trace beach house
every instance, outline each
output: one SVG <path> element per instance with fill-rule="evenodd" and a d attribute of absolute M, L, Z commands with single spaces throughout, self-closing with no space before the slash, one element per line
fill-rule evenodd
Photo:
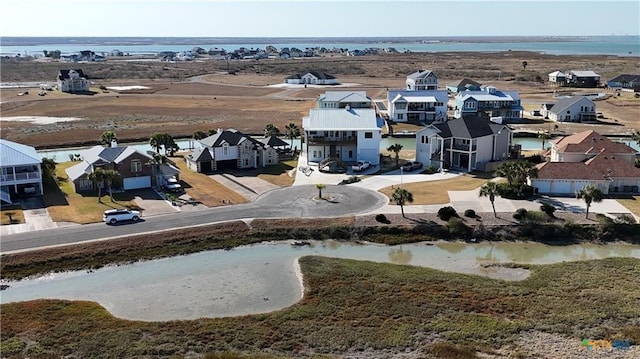
<path fill-rule="evenodd" d="M 596 121 L 596 105 L 592 100 L 584 96 L 574 96 L 576 97 L 563 98 L 553 103 L 546 103 L 541 106 L 541 115 L 549 119 L 560 122 L 579 122 Z"/>
<path fill-rule="evenodd" d="M 329 109 L 344 108 L 348 107 L 353 108 L 372 108 L 372 100 L 367 95 L 365 91 L 328 91 L 317 97 L 317 108 L 322 109 Z"/>
<path fill-rule="evenodd" d="M 421 162 L 428 166 L 434 166 L 437 170 L 448 169 L 453 169 L 467 172 L 475 170 L 485 171 L 486 163 L 508 159 L 510 155 L 512 136 L 512 131 L 508 126 L 495 123 L 483 118 L 476 118 L 466 117 L 445 122 L 432 124 L 417 132 L 416 137 L 416 160 Z"/>
<path fill-rule="evenodd" d="M 566 81 L 568 85 L 572 87 L 592 88 L 600 86 L 600 75 L 590 70 L 582 71 L 584 70 L 572 70 L 567 73 Z"/>
<path fill-rule="evenodd" d="M 619 89 L 623 91 L 640 92 L 640 75 L 636 74 L 621 74 L 610 80 L 606 82 L 608 88 L 613 89 Z"/>
<path fill-rule="evenodd" d="M 396 122 L 421 123 L 431 123 L 435 121 L 446 121 L 447 117 L 447 106 L 448 96 L 447 91 L 441 90 L 389 90 L 387 93 L 387 104 L 389 120 Z"/>
<path fill-rule="evenodd" d="M 465 78 L 456 83 L 452 83 L 445 86 L 448 93 L 456 94 L 460 92 L 469 91 L 477 91 L 481 90 L 481 84 L 473 80 Z"/>
<path fill-rule="evenodd" d="M 488 119 L 491 118 L 500 117 L 507 120 L 512 119 L 521 119 L 523 109 L 519 94 L 515 91 L 501 91 L 493 86 L 485 86 L 479 91 L 466 91 L 458 93 L 455 98 L 455 104 L 454 113 L 456 118 L 460 118 L 464 116 L 470 115 Z"/>
<path fill-rule="evenodd" d="M 437 75 L 433 72 L 429 70 L 422 70 L 422 69 L 408 75 L 406 79 L 406 90 L 438 90 L 438 79 Z"/>
<path fill-rule="evenodd" d="M 73 70 L 59 70 L 57 77 L 57 89 L 62 92 L 73 93 L 79 93 L 88 92 L 90 88 L 90 83 L 81 69 L 75 69 Z"/>
<path fill-rule="evenodd" d="M 12 203 L 16 196 L 33 195 L 42 195 L 43 191 L 42 178 L 41 157 L 33 147 L 3 139 L 0 139 L 0 199 L 6 203 Z"/>
<path fill-rule="evenodd" d="M 538 173 L 537 178 L 529 179 L 529 183 L 536 193 L 571 196 L 588 184 L 594 185 L 601 189 L 605 194 L 614 193 L 639 193 L 640 183 L 640 169 L 634 166 L 636 151 L 625 144 L 613 141 L 592 130 L 588 130 L 552 141 L 552 147 L 547 162 L 538 165 Z"/>
<path fill-rule="evenodd" d="M 338 81 L 336 77 L 327 73 L 319 71 L 310 71 L 305 73 L 299 73 L 289 76 L 285 78 L 284 83 L 291 84 L 300 84 L 323 85 L 337 85 Z"/>

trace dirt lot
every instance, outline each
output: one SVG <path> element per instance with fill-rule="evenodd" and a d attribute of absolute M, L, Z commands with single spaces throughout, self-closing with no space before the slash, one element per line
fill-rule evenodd
<path fill-rule="evenodd" d="M 49 91 L 46 96 L 37 96 L 37 89 L 4 89 L 0 92 L 3 138 L 39 147 L 92 144 L 98 141 L 102 132 L 112 129 L 121 140 L 146 140 L 154 132 L 166 132 L 176 137 L 190 137 L 195 131 L 222 128 L 235 128 L 248 134 L 260 134 L 267 123 L 273 123 L 281 129 L 291 121 L 301 127 L 302 118 L 315 104 L 316 97 L 327 90 L 364 90 L 372 99 L 385 98 L 387 88 L 403 88 L 406 75 L 420 68 L 431 69 L 439 75 L 441 87 L 465 77 L 506 90 L 519 90 L 525 108 L 529 110 L 553 99 L 553 89 L 544 83 L 548 73 L 556 70 L 589 69 L 600 73 L 605 80 L 621 73 L 636 73 L 640 71 L 640 59 L 635 57 L 595 56 L 555 56 L 524 52 L 404 54 L 358 57 L 332 57 L 287 61 L 278 60 L 244 61 L 209 61 L 169 65 L 158 63 L 121 64 L 115 61 L 101 64 L 82 64 L 83 70 L 91 76 L 94 84 L 93 95 L 73 95 Z M 640 100 L 627 93 L 597 103 L 598 111 L 605 114 L 604 123 L 589 125 L 560 125 L 557 132 L 570 134 L 590 127 L 602 133 L 625 135 L 630 133 L 632 128 L 640 128 Z M 52 81 L 59 68 L 68 68 L 68 64 L 19 61 L 2 59 L 1 81 Z M 322 70 L 336 75 L 344 86 L 324 88 L 293 88 L 273 87 L 290 74 L 310 69 Z M 83 120 L 46 124 L 6 121 L 9 116 L 36 116 L 79 117 Z M 533 131 L 553 129 L 553 124 L 534 118 L 512 126 L 518 129 Z M 151 90 L 137 91 L 102 91 L 99 86 L 124 85 L 147 85 Z M 236 71 L 235 75 L 228 74 L 227 67 Z M 525 71 L 522 65 L 523 60 L 528 63 Z M 605 91 L 590 89 L 589 93 Z M 27 90 L 29 95 L 17 96 Z"/>

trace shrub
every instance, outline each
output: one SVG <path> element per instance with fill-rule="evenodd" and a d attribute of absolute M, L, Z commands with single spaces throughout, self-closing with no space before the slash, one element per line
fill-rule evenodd
<path fill-rule="evenodd" d="M 545 213 L 538 211 L 527 211 L 524 215 L 523 219 L 528 222 L 533 223 L 543 223 L 548 221 L 549 219 L 548 215 L 545 215 Z"/>
<path fill-rule="evenodd" d="M 476 217 L 476 212 L 472 209 L 467 209 L 466 211 L 465 209 L 464 215 L 465 217 L 474 218 Z"/>
<path fill-rule="evenodd" d="M 390 223 L 390 222 L 384 214 L 378 214 L 375 216 L 375 220 L 380 223 L 384 223 L 386 224 Z"/>
<path fill-rule="evenodd" d="M 552 205 L 545 203 L 540 206 L 540 210 L 545 213 L 550 217 L 555 218 L 554 213 L 556 210 L 556 208 Z"/>
<path fill-rule="evenodd" d="M 452 217 L 457 217 L 458 215 L 456 211 L 453 207 L 449 206 L 441 207 L 438 211 L 438 217 L 442 220 L 447 221 Z"/>
<path fill-rule="evenodd" d="M 458 217 L 451 217 L 447 222 L 447 227 L 451 235 L 457 237 L 466 237 L 469 233 L 471 229 L 466 224 L 463 220 Z"/>
<path fill-rule="evenodd" d="M 523 208 L 519 208 L 514 212 L 513 217 L 514 219 L 519 220 L 524 219 L 527 214 L 528 211 L 527 210 Z"/>

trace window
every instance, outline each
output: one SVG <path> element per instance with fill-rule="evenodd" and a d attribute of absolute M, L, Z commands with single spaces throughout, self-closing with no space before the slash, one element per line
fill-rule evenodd
<path fill-rule="evenodd" d="M 228 144 L 225 143 L 222 147 L 222 151 L 223 155 L 227 156 L 229 151 Z"/>
<path fill-rule="evenodd" d="M 348 156 L 349 158 L 353 158 L 353 151 L 351 150 L 348 151 Z"/>
<path fill-rule="evenodd" d="M 131 172 L 135 173 L 143 171 L 142 170 L 142 164 L 140 160 L 135 160 L 131 161 Z"/>
<path fill-rule="evenodd" d="M 400 120 L 404 119 L 404 118 L 403 114 L 397 114 L 397 119 Z"/>
<path fill-rule="evenodd" d="M 313 152 L 313 158 L 317 158 L 318 156 L 317 157 L 317 152 L 315 149 Z"/>
<path fill-rule="evenodd" d="M 368 139 L 374 138 L 373 137 L 373 133 L 371 132 L 365 132 L 364 137 Z"/>
<path fill-rule="evenodd" d="M 421 143 L 426 144 L 430 143 L 429 142 L 429 138 L 426 136 L 421 136 Z"/>

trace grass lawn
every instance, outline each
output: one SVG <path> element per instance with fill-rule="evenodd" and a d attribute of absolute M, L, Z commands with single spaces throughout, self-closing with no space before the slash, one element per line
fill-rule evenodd
<path fill-rule="evenodd" d="M 628 209 L 634 214 L 639 217 L 640 217 L 640 196 L 631 196 L 631 198 L 619 199 L 617 199 L 618 202 Z"/>
<path fill-rule="evenodd" d="M 2 355 L 20 357 L 34 350 L 48 357 L 91 357 L 98 353 L 105 357 L 147 357 L 151 353 L 166 357 L 181 357 L 189 353 L 213 353 L 236 352 L 269 354 L 274 357 L 301 357 L 320 353 L 334 355 L 366 351 L 390 354 L 414 349 L 422 358 L 474 358 L 477 351 L 490 354 L 497 348 L 512 344 L 516 338 L 531 330 L 574 338 L 627 339 L 637 344 L 640 339 L 638 295 L 639 260 L 630 257 L 529 266 L 532 274 L 524 281 L 510 282 L 478 276 L 438 271 L 434 269 L 360 261 L 308 256 L 300 259 L 305 285 L 305 296 L 301 301 L 285 309 L 269 313 L 236 317 L 165 322 L 131 321 L 115 318 L 102 307 L 92 302 L 47 300 L 2 304 Z"/>
<path fill-rule="evenodd" d="M 19 208 L 15 209 L 2 209 L 0 212 L 0 225 L 5 225 L 25 223 L 25 221 L 22 209 Z"/>
<path fill-rule="evenodd" d="M 294 160 L 283 161 L 276 165 L 266 167 L 258 169 L 257 177 L 280 187 L 288 187 L 292 185 L 296 177 L 290 177 L 288 174 L 289 171 L 296 168 L 298 161 L 297 159 L 292 159 Z"/>
<path fill-rule="evenodd" d="M 114 201 L 112 202 L 107 191 L 101 198 L 102 202 L 98 202 L 97 193 L 79 194 L 74 192 L 65 172 L 65 170 L 78 162 L 63 162 L 56 165 L 56 174 L 59 180 L 59 186 L 54 186 L 48 185 L 45 189 L 44 202 L 53 221 L 58 222 L 73 222 L 82 224 L 98 222 L 102 221 L 102 215 L 105 210 L 117 208 L 129 208 L 136 209 L 138 208 L 132 196 L 126 193 L 114 193 Z"/>
<path fill-rule="evenodd" d="M 416 205 L 446 204 L 450 201 L 447 191 L 459 191 L 472 190 L 481 186 L 491 178 L 490 174 L 481 173 L 479 174 L 465 174 L 452 179 L 410 183 L 403 184 L 402 187 L 412 193 L 414 201 L 409 204 Z M 379 190 L 382 193 L 390 198 L 394 190 L 392 187 L 386 187 Z"/>
<path fill-rule="evenodd" d="M 180 176 L 181 184 L 187 194 L 195 200 L 200 202 L 206 206 L 211 207 L 222 206 L 222 200 L 230 200 L 235 204 L 247 203 L 246 198 L 234 191 L 226 187 L 204 174 L 196 172 L 188 168 L 182 157 L 172 157 L 171 160 L 173 160 L 181 171 Z"/>

